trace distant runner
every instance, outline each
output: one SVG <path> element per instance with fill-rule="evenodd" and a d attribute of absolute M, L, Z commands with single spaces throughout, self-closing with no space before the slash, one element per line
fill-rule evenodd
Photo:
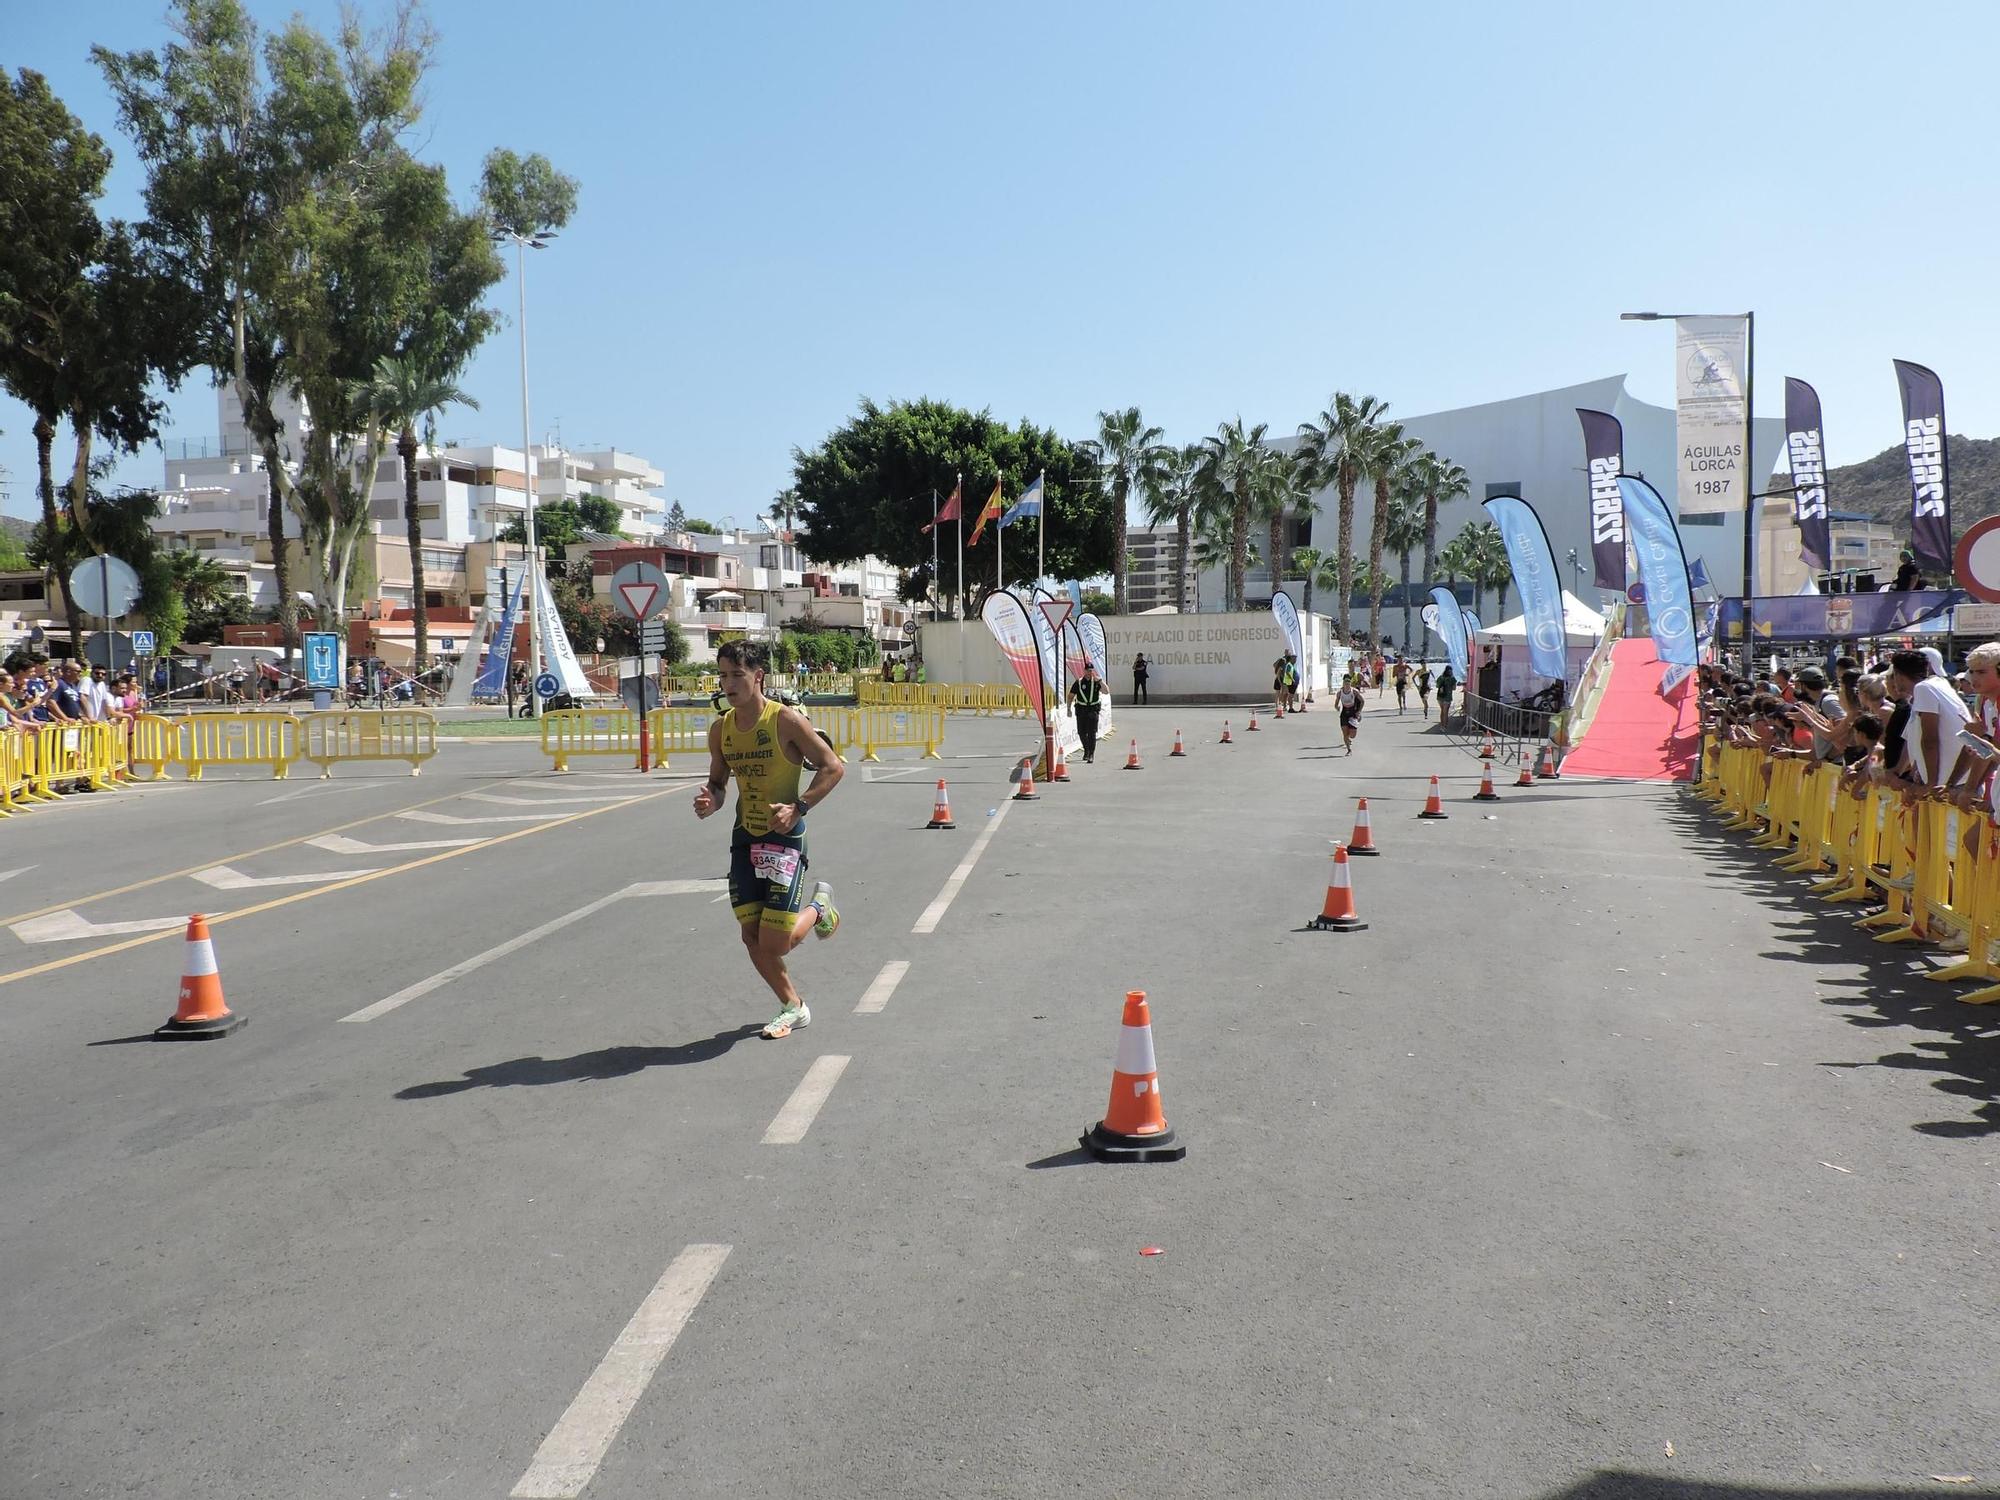
<path fill-rule="evenodd" d="M 1410 669 L 1407 661 L 1399 657 L 1393 666 L 1393 681 L 1398 704 L 1399 716 L 1406 711 L 1408 690 L 1410 683 Z"/>
<path fill-rule="evenodd" d="M 810 902 L 803 899 L 807 859 L 805 818 L 843 778 L 844 764 L 801 711 L 763 695 L 769 655 L 761 644 L 733 640 L 717 650 L 721 691 L 731 710 L 713 722 L 708 735 L 711 763 L 708 781 L 693 800 L 696 816 L 705 819 L 722 808 L 731 775 L 739 787 L 732 843 L 728 893 L 751 963 L 782 1003 L 780 1012 L 761 1032 L 766 1039 L 780 1039 L 810 1024 L 811 1015 L 789 976 L 785 957 L 812 931 L 822 939 L 832 936 L 840 922 L 827 881 L 816 883 Z M 800 792 L 801 770 L 809 763 L 814 770 L 810 784 Z"/>
<path fill-rule="evenodd" d="M 1415 684 L 1420 700 L 1421 710 L 1424 717 L 1428 716 L 1432 679 L 1427 663 L 1420 663 L 1415 674 Z"/>
<path fill-rule="evenodd" d="M 1354 742 L 1363 708 L 1363 696 L 1355 674 L 1349 673 L 1337 697 L 1336 702 L 1343 742 L 1348 755 L 1352 755 Z"/>

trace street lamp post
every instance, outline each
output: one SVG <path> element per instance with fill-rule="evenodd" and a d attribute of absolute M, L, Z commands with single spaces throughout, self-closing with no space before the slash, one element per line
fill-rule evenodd
<path fill-rule="evenodd" d="M 1664 313 L 1648 311 L 1620 314 L 1622 321 L 1675 321 L 1683 318 L 1706 317 L 1741 317 L 1745 324 L 1746 342 L 1744 367 L 1744 509 L 1742 558 L 1743 580 L 1743 658 L 1746 675 L 1751 675 L 1754 658 L 1754 632 L 1752 628 L 1752 602 L 1754 595 L 1755 533 L 1764 496 L 1755 491 L 1754 480 L 1754 311 L 1737 314 L 1716 314 Z"/>
<path fill-rule="evenodd" d="M 536 468 L 532 445 L 529 394 L 527 328 L 525 298 L 525 250 L 546 248 L 553 232 L 523 234 L 495 229 L 490 235 L 495 243 L 512 243 L 517 251 L 517 317 L 519 332 L 525 504 L 523 530 L 530 599 L 529 624 L 530 651 L 529 716 L 541 717 L 541 696 L 537 685 L 541 671 L 541 629 L 538 592 L 542 586 L 536 535 Z M 511 641 L 504 648 L 511 652 Z"/>

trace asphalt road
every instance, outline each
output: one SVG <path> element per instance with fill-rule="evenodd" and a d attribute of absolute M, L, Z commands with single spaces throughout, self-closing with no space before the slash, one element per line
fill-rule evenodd
<path fill-rule="evenodd" d="M 11 819 L 0 842 L 0 1496 L 288 1497 L 1181 1496 L 1721 1497 L 2000 1493 L 2000 1047 L 1994 1019 L 1917 978 L 1918 955 L 1865 942 L 1668 789 L 1559 781 L 1473 803 L 1477 765 L 1417 722 L 1374 710 L 1351 759 L 1323 710 L 1215 745 L 1221 710 L 1121 708 L 1115 748 L 1031 805 L 1006 803 L 1008 759 L 1032 747 L 1019 721 L 952 720 L 946 762 L 859 767 L 811 828 L 814 873 L 833 880 L 845 924 L 793 961 L 815 1022 L 781 1044 L 754 1037 L 774 1008 L 742 957 L 721 892 L 726 825 L 692 818 L 690 763 L 647 781 L 606 762 L 560 778 L 525 744 L 448 746 L 423 774 L 154 786 Z M 1149 992 L 1166 1111 L 1191 1152 L 1181 1164 L 1108 1168 L 1080 1158 L 1075 1137 L 1103 1113 L 1124 992 Z M 174 1000 L 186 914 L 209 911 L 228 1000 L 251 1024 L 215 1044 L 152 1043 Z M 1362 792 L 1385 855 L 1353 865 L 1365 934 L 1305 932 Z M 924 831 L 938 773 L 950 777 L 958 829 Z M 1430 772 L 1445 776 L 1447 822 L 1415 819 Z M 1136 731 L 1146 769 L 1117 769 Z"/>

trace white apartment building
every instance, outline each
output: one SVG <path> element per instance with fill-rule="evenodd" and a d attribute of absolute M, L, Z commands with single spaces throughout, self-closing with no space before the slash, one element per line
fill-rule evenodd
<path fill-rule="evenodd" d="M 158 531 L 170 545 L 210 554 L 239 584 L 254 606 L 268 609 L 276 602 L 268 533 L 269 487 L 262 456 L 246 431 L 233 391 L 217 389 L 220 438 L 214 443 L 166 443 Z M 425 542 L 426 591 L 433 605 L 477 607 L 484 603 L 484 574 L 499 533 L 522 515 L 527 501 L 523 450 L 502 445 L 452 445 L 420 451 L 418 462 L 418 514 Z M 665 482 L 662 470 L 640 456 L 616 448 L 576 450 L 556 445 L 534 446 L 537 505 L 598 495 L 618 505 L 623 531 L 641 537 L 658 532 L 665 504 L 654 492 Z M 401 457 L 392 448 L 380 458 L 359 560 L 371 570 L 377 596 L 403 606 L 413 602 L 404 516 L 405 484 Z M 289 399 L 279 407 L 289 451 L 300 452 L 306 417 Z M 296 523 L 288 514 L 286 532 L 296 534 Z"/>
<path fill-rule="evenodd" d="M 1178 606 L 1178 584 L 1176 573 L 1177 531 L 1173 523 L 1154 527 L 1128 526 L 1126 538 L 1126 608 L 1129 613 L 1139 613 L 1164 606 L 1174 608 Z"/>

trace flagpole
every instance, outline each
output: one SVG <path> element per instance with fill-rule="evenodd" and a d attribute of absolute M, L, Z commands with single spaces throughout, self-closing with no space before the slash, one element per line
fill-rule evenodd
<path fill-rule="evenodd" d="M 1037 485 L 1041 494 L 1040 513 L 1038 517 L 1038 580 L 1046 576 L 1045 555 L 1048 508 L 1048 500 L 1045 484 L 1046 470 L 1041 470 L 1038 476 Z"/>
<path fill-rule="evenodd" d="M 1004 536 L 1004 506 L 1001 515 L 996 518 L 996 590 L 1004 590 L 1003 550 Z"/>
<path fill-rule="evenodd" d="M 931 532 L 933 539 L 933 568 L 930 582 L 932 598 L 933 620 L 937 618 L 936 604 L 942 592 L 938 576 L 939 570 L 939 546 L 936 528 L 938 521 L 939 505 L 935 487 L 933 487 L 933 521 Z"/>
<path fill-rule="evenodd" d="M 955 493 L 960 497 L 956 522 L 957 593 L 954 603 L 954 616 L 960 620 L 964 619 L 963 556 L 963 498 L 961 473 L 955 474 Z"/>

